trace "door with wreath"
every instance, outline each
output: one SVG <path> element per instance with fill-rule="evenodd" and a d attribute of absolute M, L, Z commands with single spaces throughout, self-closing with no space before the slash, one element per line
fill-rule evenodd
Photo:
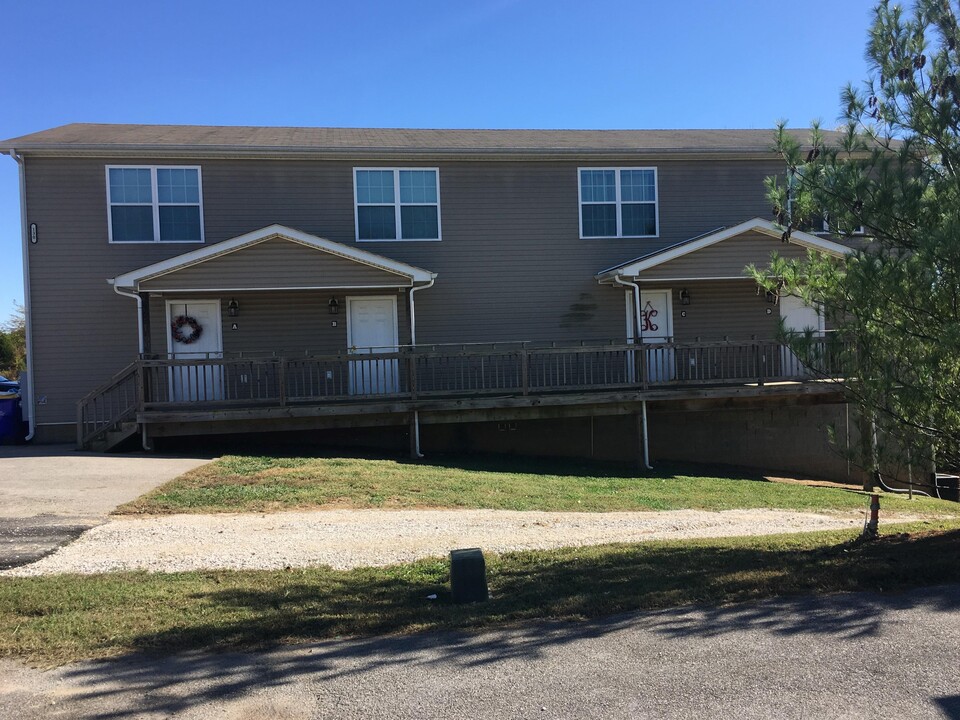
<path fill-rule="evenodd" d="M 219 361 L 223 358 L 220 312 L 220 303 L 217 299 L 204 301 L 167 302 L 168 352 L 171 359 L 184 362 L 171 367 L 169 374 L 169 398 L 174 402 L 214 401 L 224 399 L 223 368 Z"/>

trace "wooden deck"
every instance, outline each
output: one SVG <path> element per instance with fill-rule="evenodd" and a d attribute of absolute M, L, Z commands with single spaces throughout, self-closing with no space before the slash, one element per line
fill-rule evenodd
<path fill-rule="evenodd" d="M 269 421 L 272 429 L 405 424 L 414 412 L 423 423 L 558 417 L 632 413 L 644 402 L 675 403 L 678 409 L 730 399 L 793 402 L 837 401 L 841 389 L 831 379 L 842 377 L 850 359 L 846 349 L 826 339 L 817 342 L 802 359 L 777 341 L 556 346 L 506 345 L 410 348 L 392 352 L 343 353 L 297 357 L 143 357 L 80 402 L 78 409 L 78 444 L 84 446 L 120 419 L 146 425 L 153 436 L 249 431 Z"/>

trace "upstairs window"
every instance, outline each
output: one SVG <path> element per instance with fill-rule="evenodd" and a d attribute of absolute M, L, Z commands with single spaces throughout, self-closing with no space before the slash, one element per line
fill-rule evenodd
<path fill-rule="evenodd" d="M 108 224 L 110 242 L 118 243 L 139 242 L 203 242 L 201 177 L 199 167 L 153 167 L 107 166 Z"/>
<path fill-rule="evenodd" d="M 440 240 L 440 219 L 438 169 L 406 169 L 358 168 L 354 170 L 357 241 Z"/>
<path fill-rule="evenodd" d="M 580 222 L 580 238 L 617 238 L 656 237 L 658 233 L 658 201 L 656 168 L 580 168 L 579 173 Z"/>

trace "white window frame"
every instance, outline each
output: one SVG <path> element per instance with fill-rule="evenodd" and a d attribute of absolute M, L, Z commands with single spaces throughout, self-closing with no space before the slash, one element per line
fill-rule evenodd
<path fill-rule="evenodd" d="M 105 175 L 107 203 L 108 238 L 110 244 L 126 245 L 159 243 L 180 244 L 205 244 L 202 171 L 200 166 L 170 165 L 106 165 L 105 170 Z M 153 240 L 120 241 L 113 241 L 112 210 L 113 205 L 122 206 L 145 206 L 147 203 L 113 203 L 110 194 L 110 173 L 111 169 L 127 169 L 150 170 L 153 218 Z M 200 226 L 200 240 L 161 240 L 160 231 L 160 222 L 157 174 L 157 169 L 181 169 L 197 171 L 198 185 L 198 203 L 161 203 L 165 206 L 199 206 Z"/>
<path fill-rule="evenodd" d="M 813 233 L 815 234 L 842 235 L 845 233 L 834 233 L 830 226 L 829 217 L 827 213 L 823 213 L 822 227 L 822 231 Z M 866 234 L 866 226 L 860 225 L 850 233 L 853 236 L 861 236 Z"/>
<path fill-rule="evenodd" d="M 657 167 L 578 167 L 576 179 L 578 192 L 578 222 L 580 239 L 611 239 L 634 238 L 659 238 L 659 180 Z M 581 171 L 613 171 L 615 175 L 617 236 L 584 236 L 582 210 L 584 205 L 610 205 L 610 202 L 592 202 L 583 203 Z M 653 204 L 655 216 L 655 232 L 651 235 L 624 235 L 622 225 L 622 207 L 623 203 L 621 195 L 621 171 L 653 171 L 655 195 L 654 201 L 630 201 L 625 204 Z"/>
<path fill-rule="evenodd" d="M 442 223 L 440 201 L 440 175 L 438 167 L 375 167 L 359 166 L 353 168 L 354 212 L 356 242 L 437 242 L 442 240 Z M 380 239 L 361 239 L 359 235 L 359 207 L 357 191 L 357 175 L 358 171 L 373 171 L 392 172 L 394 184 L 394 198 L 395 224 L 397 237 Z M 430 206 L 435 205 L 437 209 L 438 233 L 438 238 L 412 238 L 408 239 L 401 237 L 402 233 L 401 207 L 405 205 L 410 206 Z M 402 203 L 400 197 L 400 184 L 399 179 L 401 171 L 433 171 L 436 177 L 437 197 L 436 203 Z M 375 207 L 386 207 L 388 203 L 364 203 L 364 206 Z"/>

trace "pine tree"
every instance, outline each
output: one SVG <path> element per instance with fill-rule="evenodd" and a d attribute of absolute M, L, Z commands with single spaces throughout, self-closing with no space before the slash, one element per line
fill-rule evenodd
<path fill-rule="evenodd" d="M 874 9 L 865 52 L 872 76 L 859 88 L 850 85 L 842 92 L 842 139 L 829 141 L 815 124 L 807 146 L 794 141 L 780 124 L 776 144 L 787 166 L 785 176 L 767 179 L 768 196 L 786 237 L 825 218 L 831 231 L 856 247 L 853 253 L 841 261 L 811 255 L 807 260 L 791 262 L 775 257 L 769 268 L 753 269 L 755 278 L 768 288 L 820 303 L 839 340 L 851 350 L 852 373 L 844 385 L 865 416 L 877 426 L 887 449 L 910 454 L 915 468 L 928 461 L 954 467 L 960 464 L 960 34 L 956 4 L 947 0 L 918 0 L 907 10 L 883 0 Z M 810 353 L 813 344 L 794 337 L 795 351 Z M 866 238 L 852 236 L 861 227 Z"/>

